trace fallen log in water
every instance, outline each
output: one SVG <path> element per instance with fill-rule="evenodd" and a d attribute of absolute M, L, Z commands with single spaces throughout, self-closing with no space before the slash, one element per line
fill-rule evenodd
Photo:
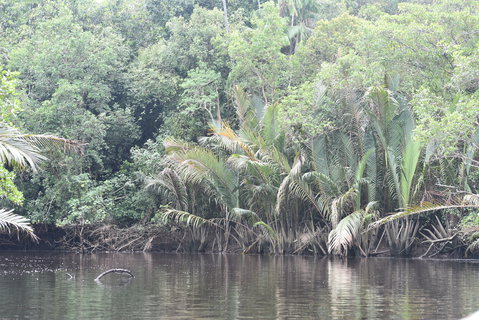
<path fill-rule="evenodd" d="M 115 269 L 110 269 L 102 273 L 97 277 L 96 276 L 95 281 L 99 282 L 101 278 L 106 275 L 110 273 L 124 273 L 128 274 L 131 278 L 134 278 L 134 275 L 128 270 L 124 269 L 114 268 Z"/>

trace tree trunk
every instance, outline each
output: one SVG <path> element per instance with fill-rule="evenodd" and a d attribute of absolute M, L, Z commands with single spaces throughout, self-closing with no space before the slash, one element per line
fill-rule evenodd
<path fill-rule="evenodd" d="M 228 0 L 222 0 L 223 6 L 224 16 L 225 22 L 225 26 L 226 32 L 229 32 L 229 24 L 227 8 L 227 3 L 226 1 Z"/>
<path fill-rule="evenodd" d="M 218 89 L 216 90 L 217 94 L 217 104 L 216 108 L 217 114 L 217 120 L 220 125 L 222 123 L 221 110 L 220 99 Z"/>

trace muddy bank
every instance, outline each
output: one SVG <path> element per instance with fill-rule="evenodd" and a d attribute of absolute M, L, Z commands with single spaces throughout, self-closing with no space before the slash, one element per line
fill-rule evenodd
<path fill-rule="evenodd" d="M 0 234 L 0 250 L 51 250 L 80 253 L 107 252 L 207 252 L 245 253 L 244 248 L 224 239 L 218 239 L 217 235 L 207 233 L 198 233 L 193 229 L 179 226 L 137 225 L 126 227 L 108 224 L 70 225 L 61 227 L 49 224 L 37 224 L 33 226 L 38 240 L 34 240 L 26 234 Z M 433 243 L 417 239 L 407 257 L 462 259 L 466 258 L 479 259 L 479 250 L 468 250 L 467 242 L 460 240 Z M 388 248 L 385 244 L 370 256 L 380 256 L 385 257 L 392 256 Z M 296 253 L 310 255 L 314 253 L 306 248 L 301 252 Z M 268 250 L 247 252 L 269 254 Z"/>
<path fill-rule="evenodd" d="M 214 235 L 204 230 L 199 232 L 195 229 L 178 225 L 170 226 L 161 226 L 154 224 L 141 224 L 125 227 L 109 224 L 68 225 L 60 227 L 50 224 L 34 224 L 33 227 L 37 240 L 24 233 L 0 234 L 0 250 L 53 250 L 80 253 L 107 252 L 217 252 L 239 253 L 244 250 L 233 244 L 224 246 L 223 242 L 229 242 L 224 239 L 220 240 Z"/>
<path fill-rule="evenodd" d="M 110 251 L 150 251 L 169 252 L 176 251 L 183 235 L 181 230 L 174 229 L 153 225 L 137 225 L 124 228 L 114 225 L 105 224 L 99 225 L 71 225 L 61 227 L 49 224 L 33 224 L 35 235 L 39 238 L 36 240 L 25 234 L 0 234 L 0 250 L 54 250 L 81 253 L 103 252 Z"/>

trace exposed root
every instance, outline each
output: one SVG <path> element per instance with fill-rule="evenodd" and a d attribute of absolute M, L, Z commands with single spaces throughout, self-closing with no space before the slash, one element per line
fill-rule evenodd
<path fill-rule="evenodd" d="M 134 226 L 126 228 L 121 228 L 114 225 L 73 225 L 64 227 L 65 235 L 60 239 L 55 242 L 61 249 L 81 253 L 89 252 L 120 251 L 148 251 L 155 250 L 172 251 L 171 243 L 178 243 L 175 234 L 163 227 L 153 225 L 149 226 Z"/>
<path fill-rule="evenodd" d="M 446 238 L 436 239 L 435 240 L 429 239 L 423 242 L 431 243 L 430 244 L 427 250 L 424 254 L 419 257 L 421 258 L 426 257 L 430 251 L 433 247 L 436 247 L 436 252 L 430 255 L 429 257 L 433 257 L 441 253 L 444 249 L 447 244 L 451 243 L 458 234 L 459 233 L 455 233 L 455 234 L 451 236 Z M 440 245 L 437 248 L 436 245 Z"/>

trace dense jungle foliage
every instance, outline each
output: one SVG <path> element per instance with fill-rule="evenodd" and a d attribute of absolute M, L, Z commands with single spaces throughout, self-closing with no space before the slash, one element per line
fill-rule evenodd
<path fill-rule="evenodd" d="M 479 31 L 479 2 L 458 0 L 279 0 L 275 1 L 239 0 L 0 0 L 0 101 L 2 121 L 0 145 L 2 208 L 10 208 L 34 222 L 65 224 L 113 223 L 124 226 L 140 223 L 180 224 L 199 247 L 222 251 L 233 245 L 245 252 L 301 253 L 375 255 L 385 247 L 394 255 L 408 255 L 419 241 L 429 246 L 427 254 L 458 250 L 467 256 L 479 251 Z M 12 155 L 10 131 L 65 138 L 83 147 L 70 153 L 49 144 L 33 144 L 50 160 L 41 162 L 39 171 L 17 169 Z"/>

